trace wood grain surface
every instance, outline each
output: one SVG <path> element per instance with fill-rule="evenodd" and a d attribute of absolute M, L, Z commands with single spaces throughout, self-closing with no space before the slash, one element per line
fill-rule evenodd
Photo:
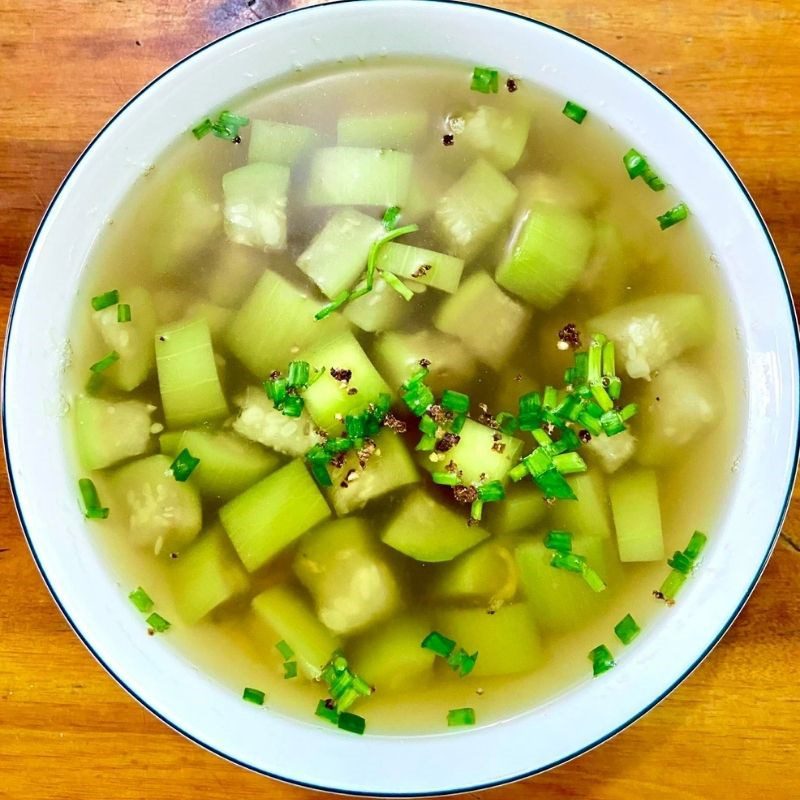
<path fill-rule="evenodd" d="M 35 570 L 4 483 L 0 487 L 0 797 L 16 800 L 118 800 L 214 798 L 303 800 L 312 794 L 245 772 L 190 744 L 140 707 L 98 666 L 65 623 Z M 639 723 L 599 749 L 551 773 L 488 793 L 496 800 L 527 797 L 624 798 L 800 798 L 800 771 L 796 751 L 800 734 L 800 503 L 795 499 L 779 545 L 751 602 L 715 652 L 676 692 Z M 38 221 L 65 172 L 94 133 L 125 100 L 175 60 L 213 38 L 298 3 L 287 0 L 116 0 L 0 0 L 0 314 L 6 315 L 21 263 Z M 771 228 L 796 291 L 800 288 L 800 228 L 797 211 L 800 186 L 800 4 L 797 0 L 705 0 L 698 2 L 623 0 L 507 0 L 496 4 L 559 25 L 609 50 L 655 81 L 691 113 L 725 152 L 753 194 Z"/>

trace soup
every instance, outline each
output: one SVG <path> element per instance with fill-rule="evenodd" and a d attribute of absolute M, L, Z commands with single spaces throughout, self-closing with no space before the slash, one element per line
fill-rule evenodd
<path fill-rule="evenodd" d="M 191 661 L 252 703 L 347 732 L 432 732 L 507 718 L 608 670 L 689 579 L 721 505 L 734 460 L 741 386 L 733 323 L 713 257 L 674 187 L 665 186 L 656 168 L 591 112 L 513 76 L 455 63 L 410 63 L 388 59 L 301 73 L 237 99 L 177 141 L 139 181 L 97 241 L 76 303 L 67 384 L 76 468 L 89 528 L 142 618 L 142 633 L 169 637 Z"/>

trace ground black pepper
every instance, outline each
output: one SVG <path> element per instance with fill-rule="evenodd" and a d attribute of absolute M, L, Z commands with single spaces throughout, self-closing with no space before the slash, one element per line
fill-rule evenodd
<path fill-rule="evenodd" d="M 444 146 L 452 146 L 454 143 L 454 138 L 453 134 L 446 133 L 442 137 L 442 142 Z"/>
<path fill-rule="evenodd" d="M 331 376 L 336 380 L 346 383 L 348 383 L 352 377 L 352 370 L 346 369 L 339 369 L 332 367 L 330 371 Z"/>
<path fill-rule="evenodd" d="M 517 81 L 513 77 L 509 77 L 506 82 L 506 88 L 509 93 L 513 93 L 517 91 L 519 87 Z"/>
<path fill-rule="evenodd" d="M 558 340 L 565 343 L 570 347 L 574 349 L 579 349 L 581 346 L 580 332 L 574 323 L 567 323 L 558 333 Z"/>

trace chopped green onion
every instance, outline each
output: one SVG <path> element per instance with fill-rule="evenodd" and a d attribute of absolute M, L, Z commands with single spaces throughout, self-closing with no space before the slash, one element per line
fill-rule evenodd
<path fill-rule="evenodd" d="M 118 304 L 117 319 L 118 323 L 123 323 L 130 322 L 132 318 L 130 304 Z"/>
<path fill-rule="evenodd" d="M 499 75 L 498 70 L 487 67 L 476 66 L 473 71 L 471 83 L 471 90 L 486 94 L 493 93 L 497 93 L 499 88 Z"/>
<path fill-rule="evenodd" d="M 540 446 L 545 447 L 551 445 L 553 442 L 550 436 L 542 429 L 538 428 L 531 431 L 532 435 L 535 440 Z"/>
<path fill-rule="evenodd" d="M 588 468 L 586 463 L 580 455 L 576 452 L 567 452 L 553 456 L 553 464 L 558 471 L 563 475 L 569 474 L 586 472 Z"/>
<path fill-rule="evenodd" d="M 220 113 L 218 120 L 221 125 L 232 127 L 240 127 L 249 125 L 250 119 L 244 116 L 235 114 L 232 112 L 226 110 Z"/>
<path fill-rule="evenodd" d="M 568 500 L 577 500 L 576 496 L 566 480 L 554 467 L 539 475 L 534 477 L 535 481 L 548 498 Z"/>
<path fill-rule="evenodd" d="M 509 478 L 515 483 L 521 480 L 530 474 L 526 463 L 523 461 L 513 467 L 508 474 Z"/>
<path fill-rule="evenodd" d="M 277 642 L 275 646 L 285 661 L 291 660 L 294 655 L 294 651 L 288 644 L 285 640 L 280 640 L 282 641 Z"/>
<path fill-rule="evenodd" d="M 694 567 L 694 562 L 681 551 L 676 551 L 673 555 L 667 562 L 670 567 L 688 576 L 692 571 Z"/>
<path fill-rule="evenodd" d="M 518 429 L 518 423 L 516 418 L 513 414 L 506 412 L 499 412 L 496 416 L 495 420 L 497 423 L 500 431 L 507 434 L 514 434 Z"/>
<path fill-rule="evenodd" d="M 171 623 L 154 611 L 146 618 L 146 622 L 153 631 L 159 633 L 164 633 L 171 627 Z"/>
<path fill-rule="evenodd" d="M 448 711 L 447 718 L 447 724 L 449 727 L 462 726 L 470 726 L 475 724 L 476 717 L 474 709 L 469 707 L 463 707 L 465 708 L 452 709 Z"/>
<path fill-rule="evenodd" d="M 359 735 L 363 735 L 366 727 L 366 723 L 365 719 L 355 714 L 348 712 L 343 712 L 339 714 L 337 724 L 340 729 Z"/>
<path fill-rule="evenodd" d="M 283 403 L 281 410 L 283 415 L 292 418 L 299 418 L 304 408 L 304 401 L 302 397 L 295 395 L 287 395 L 287 396 Z"/>
<path fill-rule="evenodd" d="M 349 298 L 350 300 L 351 293 L 347 290 L 342 290 L 332 301 L 321 308 L 315 315 L 315 319 L 319 321 L 325 318 L 346 303 Z"/>
<path fill-rule="evenodd" d="M 447 389 L 442 393 L 441 404 L 442 407 L 457 414 L 465 414 L 469 411 L 470 399 L 468 395 L 454 390 Z"/>
<path fill-rule="evenodd" d="M 308 385 L 310 372 L 310 367 L 309 363 L 305 361 L 296 360 L 290 362 L 288 368 L 288 386 L 295 388 L 302 388 Z"/>
<path fill-rule="evenodd" d="M 697 560 L 706 546 L 708 540 L 706 535 L 700 531 L 695 531 L 692 536 L 684 552 L 685 555 L 693 561 Z"/>
<path fill-rule="evenodd" d="M 597 676 L 606 672 L 613 668 L 616 664 L 612 655 L 608 648 L 604 645 L 600 645 L 592 650 L 588 655 L 589 659 L 593 662 L 593 675 Z"/>
<path fill-rule="evenodd" d="M 570 552 L 565 552 L 555 551 L 549 564 L 553 567 L 578 574 L 582 574 L 586 567 L 586 562 L 584 557 Z"/>
<path fill-rule="evenodd" d="M 644 156 L 635 149 L 630 149 L 623 157 L 623 162 L 627 172 L 631 180 L 643 175 L 648 166 L 647 162 Z"/>
<path fill-rule="evenodd" d="M 432 473 L 433 482 L 438 485 L 455 486 L 460 483 L 460 479 L 456 473 L 452 472 L 437 471 L 437 472 Z"/>
<path fill-rule="evenodd" d="M 190 130 L 197 140 L 201 139 L 213 130 L 213 124 L 211 119 L 207 118 Z"/>
<path fill-rule="evenodd" d="M 592 568 L 587 564 L 584 563 L 584 566 L 581 574 L 584 580 L 593 591 L 598 593 L 604 591 L 607 587 L 600 575 Z"/>
<path fill-rule="evenodd" d="M 320 700 L 315 711 L 315 715 L 327 720 L 333 724 L 337 724 L 339 715 L 335 708 L 330 706 L 326 700 Z"/>
<path fill-rule="evenodd" d="M 447 658 L 452 652 L 456 645 L 455 641 L 449 639 L 436 631 L 431 631 L 423 640 L 421 644 L 422 648 L 430 650 L 438 655 Z"/>
<path fill-rule="evenodd" d="M 659 223 L 661 230 L 665 230 L 673 226 L 682 221 L 686 220 L 689 214 L 688 206 L 682 202 L 661 215 L 657 216 L 657 220 Z"/>
<path fill-rule="evenodd" d="M 645 182 L 650 189 L 657 192 L 663 191 L 666 187 L 666 185 L 662 179 L 648 166 L 642 177 Z"/>
<path fill-rule="evenodd" d="M 427 435 L 434 436 L 438 429 L 437 424 L 428 413 L 421 415 L 418 427 L 421 432 Z"/>
<path fill-rule="evenodd" d="M 248 687 L 243 690 L 242 699 L 253 704 L 261 706 L 264 704 L 265 698 L 265 693 L 260 690 Z"/>
<path fill-rule="evenodd" d="M 455 415 L 449 426 L 450 432 L 451 432 L 457 435 L 461 432 L 465 424 L 467 418 L 466 414 Z"/>
<path fill-rule="evenodd" d="M 315 481 L 322 487 L 328 487 L 332 486 L 332 480 L 326 466 L 331 457 L 321 445 L 316 445 L 307 452 L 305 457 Z"/>
<path fill-rule="evenodd" d="M 109 513 L 109 509 L 102 506 L 95 486 L 92 480 L 87 478 L 81 478 L 78 482 L 81 497 L 84 509 L 84 516 L 88 519 L 104 519 L 108 517 Z"/>
<path fill-rule="evenodd" d="M 548 385 L 545 388 L 542 399 L 542 406 L 547 409 L 551 409 L 557 406 L 558 402 L 558 392 L 556 388 Z"/>
<path fill-rule="evenodd" d="M 410 301 L 414 296 L 414 292 L 403 283 L 397 276 L 390 272 L 386 271 L 381 271 L 381 275 L 387 285 L 403 297 L 406 301 Z"/>
<path fill-rule="evenodd" d="M 201 139 L 209 133 L 213 133 L 216 136 L 231 141 L 239 141 L 238 133 L 240 128 L 249 124 L 250 119 L 226 110 L 220 113 L 215 123 L 209 117 L 190 130 L 197 140 Z"/>
<path fill-rule="evenodd" d="M 473 670 L 479 654 L 476 652 L 471 655 L 466 652 L 463 648 L 459 648 L 458 651 L 454 651 L 447 659 L 447 663 L 453 671 L 458 673 L 460 677 L 465 677 Z"/>
<path fill-rule="evenodd" d="M 620 412 L 614 410 L 610 410 L 603 413 L 600 419 L 600 425 L 605 434 L 610 437 L 625 431 L 625 425 Z"/>
<path fill-rule="evenodd" d="M 582 124 L 588 113 L 586 109 L 572 101 L 567 101 L 562 111 L 563 115 L 567 117 L 578 124 Z"/>
<path fill-rule="evenodd" d="M 470 518 L 479 523 L 482 519 L 482 515 L 484 503 L 484 500 L 479 497 L 472 502 L 470 512 Z"/>
<path fill-rule="evenodd" d="M 119 360 L 120 356 L 117 351 L 113 351 L 103 358 L 89 367 L 90 371 L 94 373 L 101 373 L 107 369 Z"/>
<path fill-rule="evenodd" d="M 623 422 L 626 422 L 638 413 L 638 404 L 632 403 L 623 407 L 620 412 L 620 416 Z"/>
<path fill-rule="evenodd" d="M 395 229 L 401 212 L 400 207 L 394 205 L 393 207 L 387 208 L 383 215 L 382 222 L 384 227 L 387 231 Z"/>
<path fill-rule="evenodd" d="M 482 502 L 495 502 L 505 498 L 505 491 L 502 483 L 498 479 L 478 486 L 477 489 L 478 496 Z"/>
<path fill-rule="evenodd" d="M 614 631 L 618 639 L 625 645 L 629 644 L 639 635 L 641 628 L 630 614 L 628 614 L 614 626 Z"/>
<path fill-rule="evenodd" d="M 298 666 L 296 661 L 287 661 L 283 663 L 284 671 L 284 679 L 292 679 L 298 676 Z"/>
<path fill-rule="evenodd" d="M 371 244 L 367 260 L 366 281 L 366 286 L 369 292 L 373 289 L 374 276 L 377 264 L 377 257 L 382 247 L 387 243 L 401 236 L 415 232 L 419 230 L 419 226 L 415 224 L 411 224 L 403 227 L 393 229 Z"/>
<path fill-rule="evenodd" d="M 175 480 L 181 482 L 185 482 L 190 476 L 200 462 L 200 459 L 193 457 L 188 449 L 184 448 L 177 456 L 171 464 L 170 469 Z"/>
<path fill-rule="evenodd" d="M 154 606 L 154 602 L 142 587 L 140 585 L 136 590 L 132 591 L 128 597 L 139 612 L 146 613 L 151 612 Z"/>
<path fill-rule="evenodd" d="M 96 312 L 116 304 L 119 302 L 119 290 L 112 290 L 91 298 L 91 303 L 92 307 Z"/>
<path fill-rule="evenodd" d="M 687 579 L 687 575 L 674 569 L 669 572 L 669 574 L 660 587 L 659 592 L 663 599 L 669 603 L 673 602 L 677 594 Z"/>
<path fill-rule="evenodd" d="M 552 530 L 545 535 L 544 544 L 546 548 L 558 551 L 562 553 L 570 553 L 572 549 L 572 534 L 566 531 Z"/>
<path fill-rule="evenodd" d="M 411 412 L 418 416 L 422 416 L 434 402 L 435 398 L 431 389 L 421 382 L 412 386 L 402 394 L 402 398 Z"/>

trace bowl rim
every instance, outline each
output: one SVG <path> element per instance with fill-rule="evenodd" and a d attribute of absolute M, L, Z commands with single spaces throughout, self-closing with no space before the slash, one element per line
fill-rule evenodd
<path fill-rule="evenodd" d="M 228 762 L 281 782 L 313 790 L 366 797 L 431 797 L 432 792 L 369 792 L 322 785 L 284 776 L 246 762 L 209 744 L 186 730 L 158 710 L 136 691 L 106 663 L 73 620 L 51 584 L 40 559 L 22 513 L 10 457 L 6 420 L 6 383 L 10 341 L 19 294 L 32 256 L 49 216 L 76 169 L 111 125 L 135 101 L 172 72 L 206 50 L 247 30 L 283 17 L 340 5 L 351 5 L 363 0 L 334 0 L 330 2 L 293 8 L 253 22 L 215 38 L 173 63 L 136 92 L 107 120 L 82 151 L 61 181 L 43 214 L 24 258 L 11 300 L 5 335 L 0 388 L 0 423 L 2 427 L 2 441 L 12 499 L 20 526 L 34 561 L 48 591 L 70 627 L 92 656 L 120 687 L 157 718 L 186 739 Z M 501 15 L 548 30 L 582 45 L 620 66 L 657 94 L 685 119 L 712 150 L 733 178 L 750 207 L 773 256 L 784 290 L 793 331 L 795 355 L 800 363 L 800 328 L 785 268 L 768 227 L 757 205 L 737 172 L 704 129 L 670 96 L 637 70 L 604 49 L 558 26 L 505 9 L 462 0 L 401 0 L 408 5 L 435 2 L 440 5 L 461 6 Z M 603 744 L 633 724 L 663 700 L 696 669 L 720 641 L 743 609 L 760 579 L 775 548 L 788 511 L 798 473 L 798 459 L 800 455 L 800 427 L 793 446 L 794 465 L 789 476 L 784 501 L 763 560 L 756 570 L 752 581 L 729 618 L 714 637 L 678 678 L 655 698 L 627 720 L 590 743 L 549 763 L 510 777 L 505 777 L 483 783 L 435 792 L 436 797 L 483 790 L 523 780 L 545 772 L 566 763 Z M 800 373 L 793 372 L 795 387 L 800 386 Z"/>

